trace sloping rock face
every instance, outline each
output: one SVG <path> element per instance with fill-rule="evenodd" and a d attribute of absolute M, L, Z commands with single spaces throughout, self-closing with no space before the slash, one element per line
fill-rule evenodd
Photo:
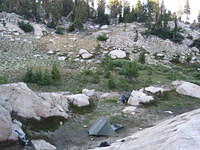
<path fill-rule="evenodd" d="M 199 98 L 200 98 L 200 86 L 197 85 L 189 82 L 186 82 L 182 81 L 178 87 L 177 85 L 176 92 L 179 92 L 177 93 L 181 94 L 194 97 Z"/>
<path fill-rule="evenodd" d="M 0 105 L 4 107 L 9 112 L 15 112 L 20 116 L 26 118 L 33 118 L 38 119 L 41 117 L 60 116 L 65 117 L 63 118 L 68 118 L 68 114 L 64 111 L 60 111 L 57 101 L 53 101 L 53 97 L 48 97 L 48 98 L 44 96 L 43 97 L 29 89 L 25 83 L 15 83 L 13 84 L 9 84 L 1 85 L 0 88 Z M 63 110 L 68 110 L 67 104 L 66 108 L 63 108 Z M 56 96 L 58 95 L 53 95 Z"/>
<path fill-rule="evenodd" d="M 0 105 L 0 142 L 3 141 L 7 140 L 11 132 L 11 125 L 12 125 L 10 113 L 4 108 Z"/>
<path fill-rule="evenodd" d="M 123 139 L 123 143 L 122 140 L 118 140 L 117 142 L 112 144 L 110 147 L 102 148 L 96 148 L 96 150 L 199 150 L 200 144 L 200 109 L 198 109 L 178 116 L 160 123 L 159 124 L 155 126 L 136 133 L 131 136 L 128 137 Z"/>

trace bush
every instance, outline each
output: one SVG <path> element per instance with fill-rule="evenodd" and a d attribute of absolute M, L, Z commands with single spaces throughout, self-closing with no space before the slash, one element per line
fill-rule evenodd
<path fill-rule="evenodd" d="M 99 76 L 98 72 L 93 72 L 92 70 L 86 69 L 87 70 L 83 70 L 80 75 L 79 78 L 80 82 L 86 83 L 90 82 L 96 84 L 98 83 L 100 79 Z"/>
<path fill-rule="evenodd" d="M 187 55 L 186 58 L 187 64 L 188 62 L 189 64 L 192 59 L 192 55 Z"/>
<path fill-rule="evenodd" d="M 116 88 L 116 84 L 114 79 L 111 75 L 108 81 L 108 88 L 111 89 L 115 89 Z"/>
<path fill-rule="evenodd" d="M 140 53 L 139 56 L 139 60 L 138 61 L 142 64 L 146 63 L 145 62 L 145 56 L 146 52 L 144 51 Z"/>
<path fill-rule="evenodd" d="M 102 41 L 106 41 L 108 38 L 106 34 L 101 34 L 103 35 L 99 35 L 97 38 L 97 40 Z"/>
<path fill-rule="evenodd" d="M 128 63 L 124 65 L 123 66 L 121 72 L 121 73 L 127 77 L 128 79 L 132 80 L 133 76 L 134 78 L 138 77 L 139 73 L 138 75 L 138 67 L 136 63 L 135 62 L 131 62 L 129 63 Z"/>
<path fill-rule="evenodd" d="M 95 52 L 96 56 L 100 51 L 101 46 L 100 45 L 99 42 L 95 48 Z"/>
<path fill-rule="evenodd" d="M 147 36 L 151 34 L 154 35 L 155 35 L 165 40 L 168 39 L 176 43 L 180 43 L 178 44 L 182 43 L 183 39 L 184 41 L 184 36 L 182 36 L 179 32 L 182 30 L 179 28 L 176 34 L 176 36 L 174 36 L 174 30 L 169 29 L 171 28 L 164 29 L 160 29 L 150 28 L 150 29 L 145 31 L 144 35 L 148 35 Z"/>
<path fill-rule="evenodd" d="M 18 26 L 25 32 L 30 32 L 34 31 L 34 30 L 33 26 L 29 23 L 26 23 L 22 21 L 20 22 L 18 22 Z"/>
<path fill-rule="evenodd" d="M 35 83 L 39 85 L 49 85 L 53 83 L 53 81 L 60 80 L 61 76 L 58 68 L 56 64 L 53 64 L 51 72 L 47 69 L 43 70 L 40 68 L 33 69 L 32 67 L 28 67 L 23 78 L 23 81 L 27 83 Z"/>
<path fill-rule="evenodd" d="M 74 25 L 72 24 L 70 24 L 67 30 L 69 32 L 73 32 L 75 29 Z"/>
<path fill-rule="evenodd" d="M 175 63 L 176 64 L 180 63 L 180 56 L 181 55 L 178 54 L 174 55 L 172 59 L 170 61 L 171 63 Z"/>
<path fill-rule="evenodd" d="M 63 35 L 64 33 L 64 29 L 60 27 L 57 28 L 55 33 L 58 34 Z"/>
<path fill-rule="evenodd" d="M 39 85 L 50 85 L 52 83 L 52 79 L 50 74 L 47 69 L 46 71 L 45 69 L 44 73 L 41 69 L 42 68 L 36 69 L 34 72 L 33 69 L 34 68 L 30 67 L 28 68 L 27 69 L 27 70 L 23 78 L 23 81 L 29 83 L 35 83 Z"/>
<path fill-rule="evenodd" d="M 2 76 L 1 74 L 0 79 L 0 84 L 4 84 L 8 82 L 7 78 L 5 77 L 7 76 Z"/>
<path fill-rule="evenodd" d="M 56 27 L 56 25 L 54 21 L 50 21 L 52 22 L 48 22 L 47 25 L 48 28 L 52 28 L 55 29 Z"/>
<path fill-rule="evenodd" d="M 56 63 L 54 63 L 52 67 L 51 73 L 53 81 L 54 80 L 60 80 L 61 77 L 60 72 L 58 68 Z"/>

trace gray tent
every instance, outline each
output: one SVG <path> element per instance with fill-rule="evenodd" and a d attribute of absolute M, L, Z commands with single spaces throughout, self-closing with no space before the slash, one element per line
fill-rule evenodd
<path fill-rule="evenodd" d="M 114 130 L 112 129 L 111 125 L 107 119 L 103 117 L 98 118 L 97 120 L 92 126 L 89 130 L 89 135 L 102 136 L 111 136 L 115 134 Z"/>

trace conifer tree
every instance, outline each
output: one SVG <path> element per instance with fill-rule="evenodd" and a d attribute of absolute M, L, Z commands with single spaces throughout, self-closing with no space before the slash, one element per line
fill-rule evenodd
<path fill-rule="evenodd" d="M 120 1 L 118 0 L 109 0 L 108 8 L 109 8 L 111 13 L 111 17 L 115 18 L 121 13 L 122 5 Z"/>
<path fill-rule="evenodd" d="M 105 10 L 106 4 L 105 0 L 99 0 L 98 3 L 97 14 L 97 18 L 96 22 L 101 25 L 108 24 L 109 24 L 108 16 L 105 14 Z"/>
<path fill-rule="evenodd" d="M 189 21 L 189 16 L 191 12 L 190 7 L 189 0 L 186 0 L 186 2 L 184 8 L 184 12 L 186 15 L 186 21 Z"/>

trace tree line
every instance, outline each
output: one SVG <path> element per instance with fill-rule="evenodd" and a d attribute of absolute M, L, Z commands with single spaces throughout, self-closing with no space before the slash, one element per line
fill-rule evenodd
<path fill-rule="evenodd" d="M 130 23 L 135 21 L 144 23 L 148 29 L 145 33 L 147 35 L 152 34 L 157 35 L 164 39 L 171 39 L 176 42 L 181 42 L 183 38 L 179 33 L 181 30 L 178 26 L 178 20 L 177 16 L 169 11 L 165 8 L 164 0 L 160 4 L 159 0 L 149 0 L 145 3 L 142 3 L 141 0 L 137 0 L 135 6 L 130 6 L 128 0 L 109 0 L 107 5 L 105 0 L 98 0 L 98 6 L 96 10 L 94 8 L 94 4 L 93 0 L 45 0 L 0 0 L 0 11 L 14 12 L 18 14 L 23 16 L 28 19 L 32 19 L 36 21 L 41 21 L 48 20 L 47 25 L 50 27 L 54 28 L 58 25 L 61 18 L 63 16 L 70 20 L 72 23 L 69 30 L 72 31 L 77 28 L 79 30 L 83 28 L 83 24 L 88 20 L 89 20 L 101 25 L 110 24 L 110 18 L 114 18 L 116 20 L 120 23 Z M 188 0 L 187 0 L 184 8 L 184 12 L 188 15 L 190 14 L 190 8 Z M 175 28 L 171 29 L 168 24 L 169 21 L 174 21 L 174 27 Z M 106 9 L 110 9 L 110 15 L 106 14 Z"/>

